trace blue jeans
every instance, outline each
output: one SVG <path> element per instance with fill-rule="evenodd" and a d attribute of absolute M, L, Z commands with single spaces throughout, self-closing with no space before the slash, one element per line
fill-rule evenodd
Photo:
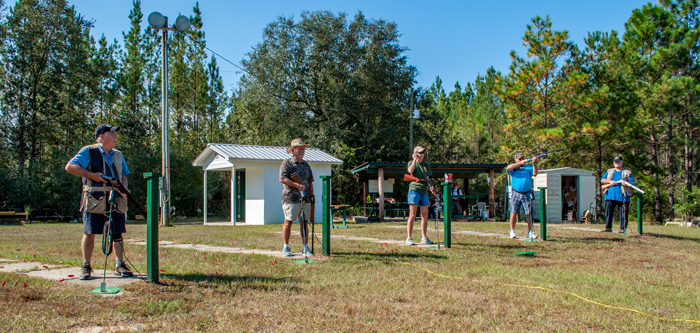
<path fill-rule="evenodd" d="M 614 200 L 605 200 L 605 219 L 606 223 L 605 228 L 608 229 L 612 229 L 612 224 L 614 211 L 617 207 L 620 219 L 620 229 L 626 229 L 628 220 L 629 202 L 618 201 Z"/>
<path fill-rule="evenodd" d="M 420 206 L 428 206 L 430 205 L 430 201 L 427 193 L 421 193 L 414 190 L 409 190 L 407 201 L 410 204 L 412 204 Z"/>

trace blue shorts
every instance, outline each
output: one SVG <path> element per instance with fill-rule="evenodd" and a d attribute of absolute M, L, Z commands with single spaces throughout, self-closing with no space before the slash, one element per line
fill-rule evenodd
<path fill-rule="evenodd" d="M 429 201 L 428 193 L 421 193 L 414 190 L 409 190 L 408 196 L 407 200 L 409 204 L 412 204 L 420 206 L 429 206 L 430 204 L 430 199 Z"/>
<path fill-rule="evenodd" d="M 83 212 L 84 234 L 103 234 L 104 229 L 104 225 L 108 218 L 105 214 L 98 214 Z M 125 214 L 113 213 L 114 227 L 114 233 L 126 233 L 125 222 L 126 218 Z"/>
<path fill-rule="evenodd" d="M 521 206 L 522 206 L 524 211 L 525 215 L 530 215 L 531 207 L 531 192 L 524 193 L 520 193 L 515 191 L 513 191 L 511 195 L 510 208 L 511 213 L 518 214 Z"/>

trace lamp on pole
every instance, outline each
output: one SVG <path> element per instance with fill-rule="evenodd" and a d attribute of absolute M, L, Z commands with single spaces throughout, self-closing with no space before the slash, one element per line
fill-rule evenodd
<path fill-rule="evenodd" d="M 170 189 L 169 178 L 170 174 L 169 169 L 169 122 L 168 99 L 168 32 L 172 31 L 187 32 L 190 28 L 191 24 L 188 18 L 182 15 L 178 16 L 173 27 L 168 27 L 168 18 L 157 12 L 153 12 L 148 16 L 148 21 L 151 28 L 162 31 L 162 44 L 161 77 L 162 81 L 161 86 L 161 103 L 162 107 L 161 114 L 162 119 L 161 123 L 162 129 L 162 176 L 159 181 L 161 213 L 161 226 L 168 226 L 172 225 L 170 218 Z"/>

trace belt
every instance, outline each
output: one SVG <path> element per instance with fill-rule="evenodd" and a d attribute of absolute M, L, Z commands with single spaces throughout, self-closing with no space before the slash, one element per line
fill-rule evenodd
<path fill-rule="evenodd" d="M 528 194 L 533 190 L 531 190 L 524 192 L 520 192 L 513 189 L 514 192 L 521 194 Z"/>

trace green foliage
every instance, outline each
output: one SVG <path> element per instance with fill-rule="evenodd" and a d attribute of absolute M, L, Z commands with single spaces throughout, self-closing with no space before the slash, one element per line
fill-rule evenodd
<path fill-rule="evenodd" d="M 700 216 L 700 188 L 696 188 L 694 192 L 690 192 L 685 189 L 681 190 L 680 200 L 679 203 L 675 204 L 674 207 L 683 217 L 685 221 L 691 221 L 693 217 Z"/>
<path fill-rule="evenodd" d="M 296 137 L 302 137 L 307 142 L 332 154 L 347 154 L 354 162 L 390 162 L 407 160 L 408 114 L 405 110 L 407 95 L 414 81 L 417 69 L 406 64 L 405 49 L 398 42 L 399 34 L 395 23 L 382 20 L 369 20 L 360 12 L 351 20 L 343 13 L 336 15 L 329 12 L 302 12 L 300 19 L 281 17 L 264 29 L 263 41 L 254 47 L 242 63 L 248 74 L 241 79 L 239 92 L 236 97 L 235 119 L 229 119 L 238 129 L 234 143 L 284 146 Z M 343 191 L 361 201 L 356 181 L 344 170 L 333 182 L 352 185 Z M 347 170 L 357 165 L 349 164 L 342 169 Z"/>
<path fill-rule="evenodd" d="M 525 56 L 511 52 L 512 62 L 509 73 L 497 73 L 492 67 L 465 84 L 444 83 L 438 76 L 430 87 L 414 87 L 417 69 L 407 63 L 406 46 L 399 44 L 400 31 L 394 22 L 325 11 L 302 12 L 299 17 L 280 17 L 265 28 L 260 42 L 241 60 L 246 72 L 235 90 L 226 91 L 215 56 L 208 60 L 203 15 L 197 2 L 191 12 L 192 29 L 186 33 L 171 33 L 169 86 L 172 204 L 180 215 L 198 215 L 202 209 L 202 171 L 190 164 L 208 142 L 285 146 L 296 136 L 346 162 L 333 168 L 335 201 L 354 205 L 362 201 L 362 181 L 351 177 L 350 170 L 365 162 L 404 162 L 410 160 L 409 134 L 411 94 L 422 116 L 414 121 L 414 143 L 427 147 L 429 163 L 501 163 L 511 161 L 515 151 L 531 154 L 562 146 L 567 152 L 540 163 L 540 168 L 570 166 L 595 171 L 597 180 L 611 166 L 611 156 L 621 154 L 638 182 L 649 189 L 644 197 L 645 214 L 657 221 L 674 218 L 675 211 L 686 216 L 698 214 L 692 197 L 697 190 L 698 111 L 700 107 L 700 6 L 698 0 L 662 0 L 659 5 L 648 4 L 633 12 L 620 39 L 617 32 L 590 32 L 581 49 L 570 40 L 567 31 L 554 30 L 549 17 L 534 16 L 523 37 Z M 161 32 L 142 28 L 141 0 L 134 0 L 122 42 L 90 37 L 91 24 L 64 0 L 19 0 L 6 12 L 0 0 L 0 31 L 0 199 L 4 209 L 49 209 L 49 214 L 77 216 L 80 196 L 79 180 L 62 169 L 80 147 L 94 142 L 93 131 L 100 122 L 121 125 L 119 145 L 132 172 L 128 186 L 139 201 L 145 201 L 146 193 L 141 174 L 161 169 Z M 210 212 L 229 212 L 230 174 L 214 173 L 209 177 Z M 501 201 L 505 175 L 496 175 L 496 201 Z M 483 193 L 488 188 L 483 176 L 471 188 Z M 406 187 L 401 182 L 395 186 L 395 196 L 403 196 Z"/>

